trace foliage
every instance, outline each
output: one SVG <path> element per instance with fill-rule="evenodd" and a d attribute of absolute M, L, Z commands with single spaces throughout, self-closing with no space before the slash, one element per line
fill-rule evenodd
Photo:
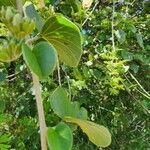
<path fill-rule="evenodd" d="M 0 63 L 0 138 L 7 137 L 6 140 L 0 143 L 11 149 L 31 149 L 36 150 L 40 149 L 39 129 L 37 111 L 34 96 L 35 92 L 32 86 L 32 78 L 28 70 L 28 68 L 42 79 L 41 85 L 44 109 L 45 111 L 46 123 L 48 127 L 48 141 L 49 147 L 57 148 L 53 144 L 53 139 L 57 144 L 59 150 L 62 146 L 61 143 L 65 143 L 66 149 L 70 149 L 70 145 L 73 145 L 73 150 L 99 150 L 94 144 L 104 147 L 109 144 L 108 137 L 105 146 L 100 142 L 105 142 L 105 138 L 97 142 L 98 138 L 92 138 L 91 133 L 96 134 L 88 130 L 100 130 L 101 125 L 94 129 L 95 125 L 93 122 L 104 125 L 103 129 L 107 131 L 106 126 L 112 134 L 112 143 L 106 149 L 116 150 L 117 149 L 129 149 L 145 150 L 149 148 L 150 138 L 150 121 L 149 117 L 150 113 L 150 95 L 149 91 L 150 79 L 150 46 L 149 33 L 150 27 L 149 0 L 143 1 L 121 0 L 107 1 L 89 1 L 86 5 L 86 1 L 73 0 L 66 0 L 62 1 L 56 0 L 45 0 L 47 8 L 39 9 L 38 1 L 33 1 L 36 7 L 31 3 L 27 6 L 25 11 L 27 16 L 18 24 L 19 28 L 27 18 L 30 23 L 34 20 L 33 25 L 34 32 L 29 32 L 31 39 L 26 44 L 33 42 L 33 48 L 27 48 L 27 52 L 32 53 L 32 60 L 23 51 L 23 58 L 20 52 L 15 63 L 15 68 L 12 68 L 12 63 Z M 8 26 L 1 23 L 0 25 L 1 45 L 1 49 L 8 49 L 8 45 L 12 43 L 11 40 L 16 44 L 20 44 L 24 43 L 24 36 L 16 34 L 22 32 L 22 26 L 18 32 L 10 29 Z M 35 48 L 40 43 L 48 44 L 49 49 L 44 50 L 54 55 L 52 67 L 46 64 L 41 55 L 37 55 Z M 39 63 L 47 68 L 41 76 L 42 71 Z M 13 17 L 19 13 L 12 7 Z M 60 58 L 60 67 L 55 68 L 58 64 L 57 58 Z M 83 53 L 81 58 L 81 42 L 83 45 Z M 6 4 L 0 1 L 0 5 L 10 5 L 10 3 Z M 34 61 L 34 66 L 29 65 L 30 61 Z M 16 59 L 13 55 L 12 59 L 9 57 L 8 61 Z M 55 20 L 51 27 L 47 25 Z M 54 58 L 57 52 L 60 57 Z M 27 68 L 23 60 L 24 58 L 28 66 Z M 113 46 L 112 39 L 115 43 L 115 50 Z M 58 26 L 62 27 L 56 33 Z M 76 66 L 74 69 L 67 66 Z M 73 132 L 74 139 L 72 142 L 72 133 Z M 70 119 L 73 124 L 68 123 Z M 114 14 L 114 20 L 111 18 Z M 58 87 L 61 81 L 62 85 Z M 40 39 L 36 37 L 40 35 Z M 66 51 L 62 51 L 65 47 Z M 101 136 L 102 134 L 93 136 Z M 76 126 L 79 125 L 81 129 Z M 11 19 L 12 21 L 17 19 Z M 112 23 L 114 28 L 112 29 Z M 56 142 L 57 140 L 62 142 Z M 91 143 L 88 138 L 92 141 Z"/>

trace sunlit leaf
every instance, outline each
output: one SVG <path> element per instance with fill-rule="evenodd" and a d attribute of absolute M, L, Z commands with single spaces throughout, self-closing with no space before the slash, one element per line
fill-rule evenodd
<path fill-rule="evenodd" d="M 48 41 L 54 46 L 58 53 L 60 60 L 70 66 L 77 66 L 81 57 L 82 52 L 81 45 L 81 35 L 79 30 L 77 26 L 69 20 L 62 15 L 61 14 L 57 14 L 47 19 L 47 20 L 44 25 L 41 32 L 41 36 Z"/>
<path fill-rule="evenodd" d="M 82 129 L 84 133 L 86 133 L 89 138 L 89 140 L 95 144 L 96 146 L 101 147 L 106 147 L 110 145 L 111 141 L 111 135 L 107 128 L 105 128 L 105 127 L 94 123 L 89 121 L 79 119 L 70 117 L 65 117 L 64 120 L 69 123 L 73 123 L 78 125 Z"/>

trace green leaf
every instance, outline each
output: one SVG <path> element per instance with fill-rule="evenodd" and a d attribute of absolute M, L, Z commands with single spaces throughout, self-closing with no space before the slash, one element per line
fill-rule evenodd
<path fill-rule="evenodd" d="M 55 50 L 53 46 L 46 42 L 38 42 L 40 43 L 36 44 L 32 51 L 31 50 L 28 46 L 24 44 L 22 48 L 23 50 L 23 55 L 24 59 L 31 71 L 35 73 L 41 80 L 47 78 L 54 69 L 56 64 L 57 59 Z"/>
<path fill-rule="evenodd" d="M 31 19 L 35 19 L 36 27 L 39 32 L 40 32 L 44 24 L 44 22 L 42 18 L 37 12 L 35 9 L 34 5 L 31 3 L 30 4 L 26 6 L 25 11 L 27 16 Z"/>
<path fill-rule="evenodd" d="M 3 143 L 10 142 L 12 137 L 11 136 L 10 134 L 3 134 L 5 135 L 0 135 L 0 143 Z"/>
<path fill-rule="evenodd" d="M 0 113 L 4 113 L 3 112 L 5 109 L 5 101 L 1 100 L 0 101 Z"/>
<path fill-rule="evenodd" d="M 69 116 L 74 116 L 75 118 L 76 114 L 74 110 L 73 106 L 67 96 L 67 92 L 61 87 L 58 87 L 53 93 L 51 96 L 50 100 L 51 106 L 55 113 L 60 117 Z"/>
<path fill-rule="evenodd" d="M 65 123 L 59 123 L 58 125 L 52 128 L 53 127 L 49 127 L 47 131 L 47 135 L 48 145 L 50 149 L 51 150 L 71 150 L 73 142 L 73 138 L 71 130 Z"/>
<path fill-rule="evenodd" d="M 4 81 L 6 79 L 6 75 L 2 72 L 0 72 L 0 82 Z"/>
<path fill-rule="evenodd" d="M 0 149 L 3 150 L 10 150 L 11 146 L 7 144 L 0 144 Z"/>
<path fill-rule="evenodd" d="M 137 33 L 136 35 L 137 41 L 140 47 L 144 49 L 143 41 L 142 34 L 141 33 Z"/>
<path fill-rule="evenodd" d="M 81 109 L 79 103 L 77 102 L 71 102 L 68 97 L 67 94 L 67 93 L 62 87 L 58 87 L 53 93 L 51 96 L 50 100 L 51 106 L 54 111 L 58 116 L 62 118 L 66 116 L 70 116 L 83 119 L 87 119 L 87 113 L 86 109 L 81 107 Z"/>
<path fill-rule="evenodd" d="M 150 13 L 150 0 L 144 0 L 143 3 L 144 10 L 146 13 Z"/>
<path fill-rule="evenodd" d="M 105 127 L 94 123 L 89 121 L 77 119 L 78 118 L 66 117 L 65 116 L 64 121 L 65 121 L 69 123 L 73 123 L 79 125 L 81 129 L 82 129 L 84 133 L 86 133 L 89 138 L 89 140 L 95 144 L 96 146 L 101 147 L 106 147 L 110 145 L 111 141 L 111 135 L 107 128 L 105 128 Z"/>
<path fill-rule="evenodd" d="M 55 49 L 53 46 L 46 42 L 41 42 L 37 44 L 36 44 L 34 48 L 33 47 L 33 52 L 36 57 L 42 73 L 42 78 L 47 78 L 54 69 L 56 65 L 57 59 L 57 57 Z"/>
<path fill-rule="evenodd" d="M 82 52 L 81 45 L 81 35 L 79 30 L 77 26 L 69 20 L 64 17 L 64 16 L 60 14 L 56 14 L 48 19 L 47 20 L 44 25 L 41 32 L 42 37 L 48 41 L 54 46 L 58 53 L 60 60 L 70 66 L 77 66 L 81 57 Z"/>
<path fill-rule="evenodd" d="M 80 109 L 80 105 L 79 102 L 76 101 L 72 103 L 74 113 L 75 111 L 76 113 L 75 117 L 77 118 L 86 120 L 88 115 L 87 112 L 87 110 L 86 109 L 82 107 Z M 66 116 L 68 116 L 67 114 Z"/>
<path fill-rule="evenodd" d="M 137 30 L 135 26 L 131 24 L 132 25 L 128 25 L 129 30 L 133 33 L 136 33 Z"/>
<path fill-rule="evenodd" d="M 0 113 L 0 126 L 3 122 L 4 124 L 7 120 L 8 122 L 8 116 Z"/>
<path fill-rule="evenodd" d="M 124 60 L 132 61 L 133 59 L 133 53 L 129 52 L 125 50 L 122 50 L 121 53 L 121 55 Z"/>
<path fill-rule="evenodd" d="M 27 45 L 23 44 L 22 48 L 23 54 L 24 59 L 27 65 L 30 69 L 31 71 L 35 73 L 35 74 L 41 78 L 42 77 L 42 73 L 37 60 L 36 57 L 31 50 Z"/>
<path fill-rule="evenodd" d="M 139 65 L 138 65 L 134 63 L 130 65 L 130 68 L 135 74 L 138 73 L 139 69 Z"/>
<path fill-rule="evenodd" d="M 126 34 L 123 30 L 119 29 L 120 30 L 115 31 L 115 34 L 118 40 L 121 44 L 125 42 L 126 38 Z"/>
<path fill-rule="evenodd" d="M 16 4 L 16 0 L 1 0 L 0 2 L 0 6 L 15 6 Z"/>

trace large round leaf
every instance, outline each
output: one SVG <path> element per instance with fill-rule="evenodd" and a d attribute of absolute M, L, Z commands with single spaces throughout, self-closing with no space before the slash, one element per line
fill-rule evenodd
<path fill-rule="evenodd" d="M 24 44 L 23 47 L 23 55 L 24 59 L 26 62 L 31 71 L 35 73 L 41 80 L 47 78 L 49 75 L 54 69 L 56 64 L 57 58 L 55 50 L 53 46 L 46 42 L 40 42 L 33 48 L 32 52 L 31 50 L 28 46 Z"/>
<path fill-rule="evenodd" d="M 77 66 L 79 62 L 82 53 L 81 44 L 81 35 L 79 30 L 77 26 L 69 20 L 64 17 L 63 15 L 59 14 L 55 14 L 55 15 L 51 17 L 48 19 L 47 20 L 44 25 L 41 32 L 42 37 L 48 41 L 54 46 L 58 53 L 60 60 L 70 66 Z"/>
<path fill-rule="evenodd" d="M 71 150 L 72 145 L 73 141 L 73 138 L 71 130 L 65 123 L 59 123 L 57 126 L 52 128 L 53 127 L 49 127 L 47 131 L 47 135 L 48 145 L 50 149 L 51 150 Z"/>
<path fill-rule="evenodd" d="M 69 116 L 77 118 L 85 119 L 86 121 L 87 117 L 87 113 L 86 109 L 82 107 L 80 109 L 80 104 L 77 102 L 76 101 L 72 102 L 69 99 L 66 91 L 60 86 L 53 92 L 50 99 L 51 107 L 58 116 L 62 118 L 66 116 Z"/>
<path fill-rule="evenodd" d="M 89 138 L 89 140 L 99 147 L 107 147 L 111 142 L 111 135 L 107 128 L 105 128 L 105 127 L 94 123 L 89 121 L 79 119 L 70 117 L 65 117 L 64 119 L 65 121 L 70 123 L 74 123 L 80 126 L 80 127 L 83 131 L 84 132 L 86 133 Z"/>

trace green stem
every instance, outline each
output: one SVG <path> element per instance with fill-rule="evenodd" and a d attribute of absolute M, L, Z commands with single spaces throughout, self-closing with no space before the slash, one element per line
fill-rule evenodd
<path fill-rule="evenodd" d="M 61 81 L 60 70 L 59 59 L 57 57 L 57 70 L 58 78 L 59 86 L 61 86 Z"/>

